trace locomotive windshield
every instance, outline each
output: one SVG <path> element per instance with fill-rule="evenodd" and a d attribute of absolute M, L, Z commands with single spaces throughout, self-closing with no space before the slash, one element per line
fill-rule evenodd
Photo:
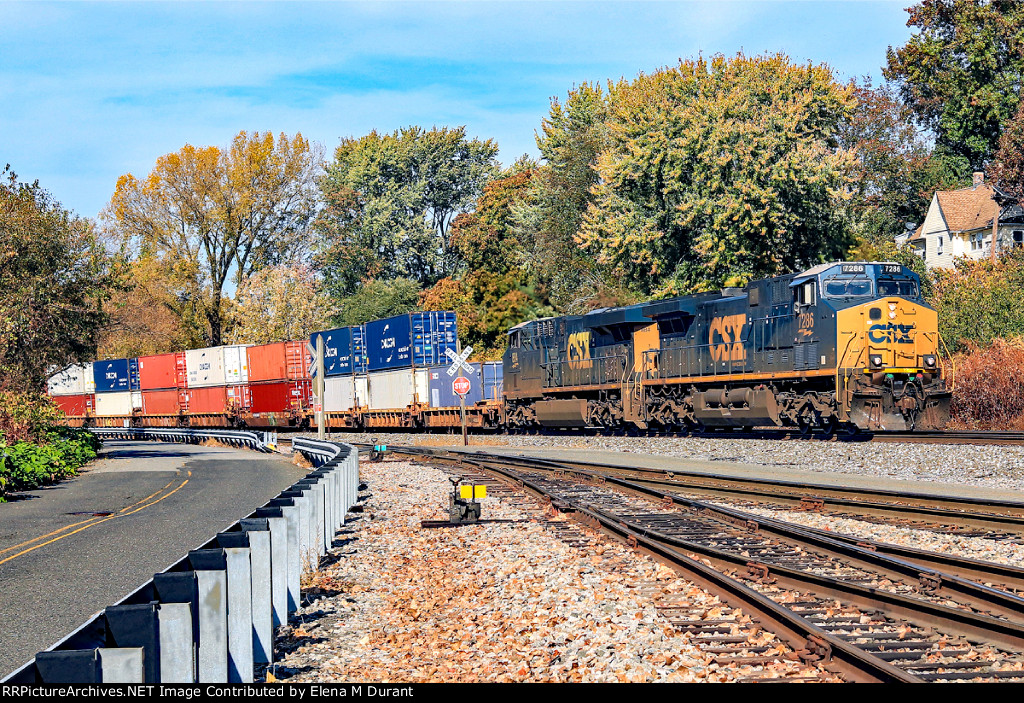
<path fill-rule="evenodd" d="M 825 280 L 824 291 L 826 297 L 835 298 L 860 297 L 866 297 L 872 294 L 871 280 L 865 276 L 835 276 Z"/>
<path fill-rule="evenodd" d="M 902 279 L 880 278 L 877 283 L 878 291 L 878 296 L 893 296 L 918 297 L 918 286 L 916 281 L 911 279 Z"/>

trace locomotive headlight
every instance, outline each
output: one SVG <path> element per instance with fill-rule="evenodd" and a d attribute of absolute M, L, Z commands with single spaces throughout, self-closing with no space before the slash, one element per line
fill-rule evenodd
<path fill-rule="evenodd" d="M 927 355 L 923 357 L 924 365 L 929 368 L 935 368 L 936 364 L 936 357 L 933 355 Z"/>
<path fill-rule="evenodd" d="M 869 355 L 869 361 L 871 368 L 881 368 L 883 364 L 883 360 L 881 355 Z"/>

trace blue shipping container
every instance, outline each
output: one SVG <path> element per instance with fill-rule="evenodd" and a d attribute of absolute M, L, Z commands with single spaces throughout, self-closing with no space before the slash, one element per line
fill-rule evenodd
<path fill-rule="evenodd" d="M 452 376 L 447 375 L 448 366 L 440 366 L 428 368 L 428 383 L 430 407 L 434 408 L 451 407 L 460 407 L 459 395 L 454 392 L 452 384 L 455 378 L 462 376 L 470 380 L 470 390 L 465 397 L 465 403 L 468 408 L 483 400 L 481 368 L 479 363 L 471 363 L 476 373 L 468 373 L 464 369 Z"/>
<path fill-rule="evenodd" d="M 310 346 L 316 347 L 318 338 L 322 336 L 324 340 L 324 364 L 325 376 L 334 376 L 352 373 L 352 328 L 347 327 L 312 333 L 310 337 Z"/>
<path fill-rule="evenodd" d="M 365 329 L 363 325 L 351 327 L 352 335 L 352 349 L 353 369 L 355 373 L 365 373 L 367 370 L 367 358 L 365 344 Z"/>
<path fill-rule="evenodd" d="M 366 368 L 366 358 L 363 343 L 364 331 L 362 326 L 354 326 L 316 332 L 310 335 L 310 345 L 315 347 L 319 336 L 324 336 L 324 357 L 325 376 L 329 377 L 334 376 L 365 372 Z"/>
<path fill-rule="evenodd" d="M 368 371 L 375 371 L 413 366 L 426 367 L 448 363 L 447 349 L 455 350 L 457 345 L 456 313 L 432 311 L 411 313 L 365 324 L 365 351 Z"/>
<path fill-rule="evenodd" d="M 136 359 L 122 359 L 93 362 L 93 370 L 96 392 L 100 393 L 109 392 L 121 392 L 139 389 L 138 363 Z"/>

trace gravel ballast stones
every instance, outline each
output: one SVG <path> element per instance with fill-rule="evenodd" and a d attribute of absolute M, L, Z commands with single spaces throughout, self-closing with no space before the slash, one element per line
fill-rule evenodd
<path fill-rule="evenodd" d="M 409 462 L 361 463 L 361 479 L 369 489 L 361 511 L 339 534 L 327 564 L 305 580 L 306 604 L 280 633 L 278 648 L 286 653 L 269 671 L 268 680 L 335 682 L 373 681 L 391 683 L 440 682 L 650 682 L 731 681 L 748 679 L 817 677 L 820 672 L 797 661 L 721 667 L 660 613 L 680 604 L 709 618 L 735 618 L 737 633 L 750 630 L 744 616 L 663 566 L 616 543 L 579 531 L 575 541 L 559 540 L 549 527 L 549 520 L 523 498 L 489 497 L 483 501 L 483 519 L 499 521 L 455 528 L 423 529 L 419 521 L 445 519 L 450 485 L 444 471 Z M 769 633 L 761 631 L 752 637 L 778 654 L 792 653 Z"/>

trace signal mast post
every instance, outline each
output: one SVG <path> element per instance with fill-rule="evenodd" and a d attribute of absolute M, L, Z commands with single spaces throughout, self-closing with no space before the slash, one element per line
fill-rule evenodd
<path fill-rule="evenodd" d="M 469 374 L 475 373 L 474 369 L 466 360 L 473 351 L 473 347 L 468 347 L 464 350 L 461 349 L 461 342 L 456 338 L 456 347 L 457 351 L 453 352 L 450 348 L 446 350 L 446 354 L 452 362 L 446 373 L 451 377 L 462 369 Z M 469 392 L 471 386 L 468 379 L 460 375 L 453 382 L 453 392 L 459 395 L 463 446 L 468 446 L 468 441 L 465 410 L 465 394 Z"/>

